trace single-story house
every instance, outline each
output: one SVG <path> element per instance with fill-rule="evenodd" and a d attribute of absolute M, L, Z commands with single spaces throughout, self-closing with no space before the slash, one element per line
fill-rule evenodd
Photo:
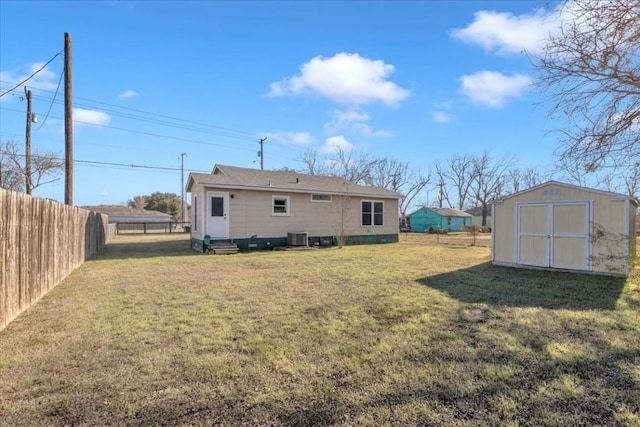
<path fill-rule="evenodd" d="M 639 204 L 634 198 L 627 195 L 581 187 L 554 181 L 550 181 L 543 184 L 505 197 L 495 202 L 492 207 L 492 263 L 498 265 L 532 267 L 589 272 L 611 275 L 626 275 L 629 271 L 631 260 L 635 253 L 635 214 Z"/>
<path fill-rule="evenodd" d="M 465 210 L 465 212 L 472 216 L 471 225 L 475 225 L 481 227 L 483 226 L 483 210 L 482 206 L 478 206 L 473 208 Z M 485 227 L 491 227 L 491 205 L 487 206 L 486 220 Z"/>
<path fill-rule="evenodd" d="M 191 245 L 195 250 L 203 251 L 209 243 L 224 242 L 234 243 L 241 249 L 262 249 L 288 245 L 324 245 L 397 242 L 399 233 L 398 218 L 400 194 L 383 188 L 358 185 L 341 178 L 279 171 L 268 171 L 221 165 L 216 165 L 211 174 L 189 173 L 186 189 L 191 195 L 192 216 Z"/>
<path fill-rule="evenodd" d="M 423 207 L 409 214 L 411 227 L 411 231 L 418 232 L 428 232 L 431 230 L 445 230 L 449 232 L 464 231 L 465 226 L 471 225 L 472 216 L 460 210 L 452 208 Z"/>

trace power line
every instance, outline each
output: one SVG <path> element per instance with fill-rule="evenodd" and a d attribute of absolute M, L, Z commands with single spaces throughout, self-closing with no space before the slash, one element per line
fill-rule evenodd
<path fill-rule="evenodd" d="M 46 63 L 43 66 L 28 77 L 19 83 L 18 83 L 12 88 L 0 94 L 0 98 L 8 93 L 12 92 L 14 90 L 23 84 L 28 81 L 44 69 L 50 63 L 57 57 L 61 55 L 63 51 L 60 51 L 55 55 Z"/>
<path fill-rule="evenodd" d="M 44 125 L 46 122 L 48 118 L 56 98 L 64 75 L 64 73 L 60 73 L 60 78 L 59 78 L 57 87 L 44 119 L 40 125 L 36 130 L 37 131 L 41 129 Z"/>
<path fill-rule="evenodd" d="M 123 110 L 144 114 L 153 117 L 146 117 L 134 114 L 130 114 L 109 109 L 102 109 L 106 112 L 112 115 L 138 121 L 161 125 L 174 128 L 182 129 L 220 136 L 233 139 L 253 141 L 257 133 L 253 133 L 209 124 L 190 120 L 181 119 L 166 115 L 125 107 L 81 97 L 74 97 L 74 99 L 83 100 L 96 104 L 103 105 Z M 156 137 L 200 144 L 205 145 L 236 149 L 244 151 L 253 151 L 249 149 L 221 144 L 210 143 L 187 138 L 175 137 L 165 135 L 106 125 L 100 125 L 73 120 L 77 123 L 81 123 L 106 128 Z M 37 89 L 41 91 L 55 94 L 53 98 L 42 96 L 34 95 L 34 97 L 42 100 L 47 100 L 51 99 L 51 104 L 47 113 L 48 118 L 53 104 L 62 104 L 54 99 L 58 91 L 59 85 L 55 92 L 44 89 Z M 76 103 L 76 106 L 94 109 L 96 106 Z M 293 149 L 300 152 L 302 148 L 289 146 L 289 151 Z M 15 110 L 0 106 L 0 109 L 11 111 L 22 112 Z M 289 159 L 291 156 L 283 156 L 273 153 L 274 156 Z M 278 138 L 272 137 L 275 141 L 285 142 Z M 11 83 L 0 79 L 0 83 Z M 36 129 L 40 130 L 44 124 L 44 122 Z M 161 118 L 168 120 L 155 119 L 153 116 Z M 185 125 L 185 123 L 195 125 L 193 126 Z"/>
<path fill-rule="evenodd" d="M 205 145 L 210 146 L 214 146 L 233 149 L 245 151 L 254 151 L 247 148 L 242 148 L 235 146 L 226 145 L 222 144 L 211 143 L 185 138 L 171 136 L 158 134 L 154 133 L 123 128 L 80 121 L 81 120 L 74 120 L 74 123 L 84 124 L 102 128 L 111 129 L 132 133 L 160 138 L 168 139 Z M 0 110 L 12 111 L 22 113 L 18 110 L 4 107 L 0 107 Z M 52 116 L 52 118 L 61 119 L 60 117 L 56 117 Z"/>
<path fill-rule="evenodd" d="M 130 114 L 121 113 L 106 109 L 103 110 L 122 117 L 140 120 L 193 130 L 198 129 L 195 127 L 187 127 L 182 123 L 188 123 L 202 127 L 216 129 L 227 132 L 216 131 L 216 132 L 199 129 L 200 132 L 209 132 L 218 134 L 229 135 L 229 132 L 240 134 L 234 137 L 239 138 L 243 135 L 247 135 L 241 138 L 254 140 L 256 133 L 224 127 L 213 125 L 206 123 L 188 120 L 151 112 L 125 107 L 81 97 L 73 97 L 74 100 L 81 100 L 96 104 L 103 105 L 119 109 L 143 114 L 151 116 L 155 116 L 173 121 L 169 122 Z M 49 99 L 42 96 L 38 96 L 34 94 L 34 97 L 47 100 Z M 42 89 L 37 90 L 44 92 L 54 93 L 53 91 Z M 13 82 L 9 82 L 1 79 L 0 83 L 4 83 L 13 84 Z M 85 104 L 84 107 L 95 108 Z M 75 105 L 83 105 L 81 104 L 75 103 Z"/>
<path fill-rule="evenodd" d="M 180 172 L 182 168 L 146 165 L 132 164 L 119 163 L 111 162 L 106 162 L 86 160 L 82 160 L 74 159 L 74 163 L 81 163 L 91 165 L 116 166 L 137 169 L 159 170 Z M 49 158 L 55 160 L 63 161 L 65 159 L 56 157 L 48 156 L 41 156 L 33 155 L 32 158 Z M 12 153 L 8 151 L 1 151 L 0 149 L 0 154 L 12 154 L 18 157 L 24 157 L 27 155 L 16 153 Z M 206 173 L 210 173 L 210 170 L 191 170 L 191 172 Z"/>

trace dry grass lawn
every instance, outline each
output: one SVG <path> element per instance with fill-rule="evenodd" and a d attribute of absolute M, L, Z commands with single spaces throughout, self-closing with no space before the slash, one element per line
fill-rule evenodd
<path fill-rule="evenodd" d="M 491 267 L 488 247 L 457 244 L 436 245 L 426 236 L 402 234 L 400 243 L 297 251 L 274 251 L 218 256 L 193 253 L 184 234 L 117 236 L 102 253 L 83 265 L 33 307 L 0 332 L 0 422 L 1 426 L 126 425 L 321 426 L 325 425 L 548 426 L 640 425 L 640 279 L 636 276 L 626 279 Z"/>

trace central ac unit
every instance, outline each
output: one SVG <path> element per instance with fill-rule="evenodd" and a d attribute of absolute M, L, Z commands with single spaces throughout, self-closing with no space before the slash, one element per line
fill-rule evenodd
<path fill-rule="evenodd" d="M 287 232 L 287 245 L 292 246 L 308 246 L 308 232 Z"/>

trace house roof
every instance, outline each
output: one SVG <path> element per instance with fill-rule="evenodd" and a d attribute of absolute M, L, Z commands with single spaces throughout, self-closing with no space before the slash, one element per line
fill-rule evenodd
<path fill-rule="evenodd" d="M 482 206 L 476 206 L 478 207 L 471 208 L 464 211 L 472 216 L 482 216 L 483 212 L 483 210 Z M 487 213 L 490 217 L 491 213 L 491 209 L 489 205 L 487 208 Z"/>
<path fill-rule="evenodd" d="M 186 190 L 190 192 L 194 185 L 198 185 L 232 189 L 245 189 L 263 191 L 274 191 L 327 194 L 344 194 L 384 198 L 397 198 L 401 197 L 400 193 L 379 187 L 358 185 L 341 178 L 328 176 L 302 174 L 294 172 L 270 171 L 222 165 L 215 165 L 212 174 L 190 173 L 187 184 Z"/>
<path fill-rule="evenodd" d="M 167 218 L 172 217 L 169 214 L 153 210 L 136 209 L 125 206 L 115 205 L 99 205 L 95 206 L 82 206 L 82 208 L 111 216 L 131 216 Z"/>
<path fill-rule="evenodd" d="M 471 217 L 472 215 L 457 209 L 451 208 L 426 207 L 425 207 L 422 207 L 408 216 L 410 216 L 422 210 L 430 210 L 444 217 Z"/>
<path fill-rule="evenodd" d="M 629 200 L 636 206 L 638 206 L 638 201 L 633 197 L 625 194 L 599 190 L 560 182 L 551 180 L 542 184 L 514 193 L 505 196 L 493 202 L 494 204 L 501 203 L 506 199 L 514 197 L 549 186 L 557 186 L 586 191 L 593 192 L 610 196 L 614 200 Z"/>

